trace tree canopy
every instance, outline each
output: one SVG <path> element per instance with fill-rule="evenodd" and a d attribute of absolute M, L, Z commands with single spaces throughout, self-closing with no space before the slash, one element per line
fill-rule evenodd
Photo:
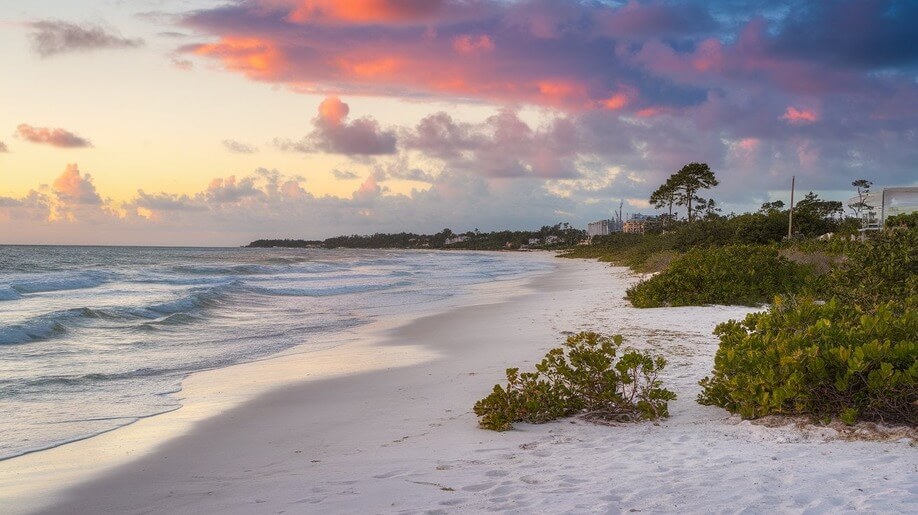
<path fill-rule="evenodd" d="M 691 162 L 677 172 L 671 175 L 664 184 L 651 194 L 649 201 L 656 209 L 668 208 L 668 219 L 672 219 L 672 205 L 686 206 L 688 222 L 692 222 L 696 211 L 701 210 L 710 214 L 716 211 L 714 200 L 705 199 L 697 195 L 699 191 L 716 187 L 719 183 L 709 165 L 705 163 Z"/>

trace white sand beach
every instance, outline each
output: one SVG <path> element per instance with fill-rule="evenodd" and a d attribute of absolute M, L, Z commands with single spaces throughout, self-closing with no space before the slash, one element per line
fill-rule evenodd
<path fill-rule="evenodd" d="M 832 429 L 804 430 L 791 426 L 772 428 L 740 421 L 721 409 L 697 405 L 698 381 L 709 372 L 718 342 L 711 333 L 716 323 L 746 315 L 750 308 L 722 306 L 636 310 L 623 299 L 625 289 L 638 278 L 626 270 L 591 261 L 558 259 L 556 271 L 530 280 L 491 284 L 447 311 L 360 334 L 350 343 L 322 352 L 295 354 L 192 376 L 184 384 L 185 407 L 85 441 L 0 462 L 0 504 L 6 513 L 35 512 L 59 514 L 138 513 L 472 513 L 495 511 L 516 513 L 723 512 L 771 513 L 918 512 L 918 447 L 908 438 L 890 441 L 846 441 Z M 479 429 L 471 408 L 512 365 L 530 369 L 548 349 L 561 343 L 565 332 L 585 330 L 623 334 L 629 345 L 662 353 L 670 360 L 663 380 L 680 398 L 671 404 L 671 417 L 663 422 L 605 426 L 572 419 L 541 425 L 518 424 L 513 431 L 498 433 Z"/>

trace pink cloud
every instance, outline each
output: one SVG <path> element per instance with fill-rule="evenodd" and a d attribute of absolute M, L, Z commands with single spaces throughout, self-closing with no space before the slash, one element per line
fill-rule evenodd
<path fill-rule="evenodd" d="M 642 118 L 648 118 L 657 116 L 666 112 L 666 108 L 657 106 L 651 106 L 638 110 L 635 115 Z"/>
<path fill-rule="evenodd" d="M 17 128 L 17 133 L 19 137 L 33 143 L 46 144 L 60 148 L 83 148 L 92 146 L 89 140 L 80 137 L 69 131 L 59 128 L 34 127 L 28 124 L 20 124 Z"/>
<path fill-rule="evenodd" d="M 102 201 L 95 188 L 90 174 L 81 175 L 80 171 L 77 164 L 68 164 L 64 170 L 54 181 L 52 187 L 54 192 L 60 201 L 69 204 L 100 205 Z"/>
<path fill-rule="evenodd" d="M 368 117 L 348 120 L 349 106 L 338 98 L 331 96 L 323 100 L 318 107 L 318 116 L 313 120 L 314 130 L 300 141 L 294 141 L 278 139 L 274 142 L 280 149 L 307 153 L 320 152 L 349 155 L 379 155 L 395 153 L 397 140 L 395 131 L 381 128 L 375 119 Z"/>
<path fill-rule="evenodd" d="M 319 117 L 326 122 L 333 125 L 340 125 L 349 114 L 349 106 L 337 97 L 328 97 L 319 104 Z"/>
<path fill-rule="evenodd" d="M 253 79 L 260 80 L 282 80 L 281 71 L 289 65 L 282 53 L 274 42 L 266 38 L 228 36 L 221 38 L 218 43 L 194 45 L 185 49 L 196 55 L 219 59 L 230 70 L 242 73 Z"/>
<path fill-rule="evenodd" d="M 249 197 L 256 197 L 264 195 L 263 191 L 259 189 L 256 185 L 254 177 L 246 177 L 237 180 L 235 174 L 225 178 L 216 178 L 212 179 L 204 193 L 208 200 L 217 203 L 235 203 Z"/>
<path fill-rule="evenodd" d="M 367 178 L 353 194 L 354 200 L 363 202 L 367 202 L 381 195 L 384 189 L 379 184 L 376 174 L 370 174 Z"/>
<path fill-rule="evenodd" d="M 805 109 L 798 109 L 789 105 L 785 113 L 779 118 L 786 121 L 791 124 L 796 125 L 808 124 L 815 123 L 819 118 L 817 113 L 811 110 Z"/>
<path fill-rule="evenodd" d="M 487 35 L 480 35 L 476 36 L 464 34 L 453 39 L 453 48 L 458 52 L 464 54 L 470 54 L 482 52 L 492 51 L 495 47 L 493 40 Z"/>
<path fill-rule="evenodd" d="M 427 19 L 442 9 L 444 0 L 294 0 L 286 3 L 292 6 L 288 19 L 297 23 L 307 23 L 317 21 L 372 24 L 379 23 L 413 22 Z"/>

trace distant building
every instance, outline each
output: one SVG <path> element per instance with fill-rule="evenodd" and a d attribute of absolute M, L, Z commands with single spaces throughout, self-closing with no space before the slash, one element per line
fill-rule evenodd
<path fill-rule="evenodd" d="M 537 246 L 541 244 L 541 240 L 538 238 L 529 238 L 528 243 L 529 246 Z"/>
<path fill-rule="evenodd" d="M 464 235 L 458 235 L 451 238 L 446 238 L 443 245 L 450 245 L 464 242 L 469 240 L 469 237 Z"/>
<path fill-rule="evenodd" d="M 622 231 L 622 225 L 619 221 L 610 219 L 606 220 L 601 220 L 594 222 L 588 224 L 587 234 L 589 237 L 598 236 L 605 236 L 613 233 Z"/>
<path fill-rule="evenodd" d="M 557 244 L 561 242 L 561 238 L 555 235 L 549 235 L 544 238 L 544 241 L 545 245 L 553 245 Z"/>
<path fill-rule="evenodd" d="M 658 227 L 660 222 L 658 217 L 639 214 L 634 214 L 622 224 L 622 232 L 626 233 L 643 234 L 648 230 Z"/>
<path fill-rule="evenodd" d="M 918 211 L 918 187 L 890 187 L 869 193 L 864 199 L 867 208 L 861 210 L 862 224 L 862 230 L 874 230 L 884 228 L 887 218 L 900 214 L 906 214 Z M 852 197 L 848 202 L 849 207 L 860 203 L 860 197 Z"/>

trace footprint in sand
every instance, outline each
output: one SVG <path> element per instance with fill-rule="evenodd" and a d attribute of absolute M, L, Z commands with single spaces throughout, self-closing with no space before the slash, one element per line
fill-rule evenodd
<path fill-rule="evenodd" d="M 466 502 L 466 499 L 462 498 L 454 498 L 456 499 L 451 499 L 443 501 L 440 502 L 439 505 L 444 506 L 456 506 L 462 504 Z"/>
<path fill-rule="evenodd" d="M 493 482 L 487 482 L 489 483 L 484 483 L 472 485 L 467 486 L 462 488 L 463 491 L 474 492 L 478 492 L 486 490 L 493 487 L 497 484 Z"/>
<path fill-rule="evenodd" d="M 496 488 L 490 492 L 491 495 L 500 496 L 505 496 L 515 492 L 515 488 L 508 486 L 501 486 Z"/>
<path fill-rule="evenodd" d="M 372 476 L 373 478 L 378 479 L 386 479 L 391 478 L 400 474 L 404 473 L 404 471 L 400 470 L 397 470 L 389 472 Z"/>
<path fill-rule="evenodd" d="M 510 474 L 508 473 L 510 472 L 503 470 L 491 470 L 484 473 L 488 477 L 504 477 Z"/>

